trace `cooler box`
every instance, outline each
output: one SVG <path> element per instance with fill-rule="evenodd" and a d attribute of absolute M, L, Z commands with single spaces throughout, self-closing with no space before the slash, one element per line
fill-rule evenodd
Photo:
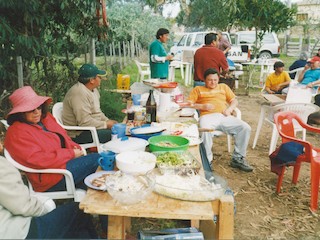
<path fill-rule="evenodd" d="M 129 90 L 130 84 L 130 75 L 117 74 L 117 89 Z"/>

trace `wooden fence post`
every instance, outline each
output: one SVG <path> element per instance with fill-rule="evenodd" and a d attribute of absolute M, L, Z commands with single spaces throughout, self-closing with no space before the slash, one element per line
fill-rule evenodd
<path fill-rule="evenodd" d="M 19 89 L 21 87 L 23 87 L 23 71 L 22 58 L 21 56 L 17 56 L 17 65 L 18 81 L 18 85 Z"/>

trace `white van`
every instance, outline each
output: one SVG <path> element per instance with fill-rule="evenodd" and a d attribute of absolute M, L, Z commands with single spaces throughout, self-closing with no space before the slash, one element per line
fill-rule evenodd
<path fill-rule="evenodd" d="M 263 37 L 262 41 L 262 45 L 260 49 L 258 57 L 261 58 L 276 58 L 280 56 L 280 44 L 276 34 L 273 32 L 267 32 Z M 240 31 L 230 35 L 233 40 L 233 44 L 239 46 L 249 46 L 251 49 L 254 44 L 256 38 L 255 35 L 255 31 Z"/>
<path fill-rule="evenodd" d="M 204 44 L 204 39 L 206 34 L 211 32 L 207 31 L 209 32 L 195 32 L 185 33 L 178 42 L 175 46 L 171 47 L 170 52 L 171 53 L 175 55 L 174 59 L 177 60 L 182 60 L 182 55 L 183 51 L 187 51 L 191 50 L 194 52 Z M 241 46 L 236 46 L 232 45 L 232 46 L 228 53 L 228 58 L 235 62 L 239 63 L 248 61 L 248 51 L 243 51 Z M 223 36 L 230 42 L 231 42 L 230 35 L 226 32 L 222 32 Z M 244 47 L 244 49 L 248 49 L 248 47 Z"/>

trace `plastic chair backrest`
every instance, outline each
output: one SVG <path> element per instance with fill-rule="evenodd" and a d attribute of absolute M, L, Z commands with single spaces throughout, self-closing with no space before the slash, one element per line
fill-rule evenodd
<path fill-rule="evenodd" d="M 73 126 L 67 126 L 63 124 L 62 118 L 63 102 L 58 102 L 56 103 L 55 103 L 52 109 L 52 113 L 55 118 L 60 126 L 66 130 L 85 131 L 90 131 L 92 136 L 93 142 L 84 144 L 79 144 L 85 149 L 87 149 L 92 147 L 96 147 L 99 153 L 100 152 L 102 151 L 99 140 L 96 128 L 94 127 Z"/>
<path fill-rule="evenodd" d="M 52 199 L 68 199 L 73 198 L 75 202 L 80 202 L 83 197 L 84 197 L 85 193 L 85 191 L 81 189 L 76 189 L 75 186 L 73 176 L 71 172 L 65 169 L 34 169 L 23 165 L 14 160 L 10 154 L 5 148 L 4 150 L 4 154 L 6 159 L 16 168 L 24 172 L 33 173 L 39 173 L 56 174 L 60 174 L 64 175 L 66 184 L 66 190 L 64 191 L 48 192 L 35 192 L 30 182 L 28 180 L 29 190 L 31 195 L 40 195 L 48 197 Z"/>
<path fill-rule="evenodd" d="M 63 102 L 59 102 L 55 103 L 52 109 L 52 113 L 55 118 L 60 126 L 64 127 L 64 125 L 62 119 L 62 118 Z"/>
<path fill-rule="evenodd" d="M 320 111 L 320 109 L 317 105 L 310 103 L 284 103 L 273 106 L 272 107 L 272 111 L 270 116 L 269 117 L 270 121 L 274 122 L 274 115 L 279 112 L 283 112 L 287 111 L 292 112 L 296 114 L 300 117 L 302 121 L 306 123 L 310 114 L 317 111 Z"/>
<path fill-rule="evenodd" d="M 3 120 L 0 120 L 2 124 L 3 124 L 6 129 L 8 129 L 9 125 L 5 119 L 1 119 Z"/>

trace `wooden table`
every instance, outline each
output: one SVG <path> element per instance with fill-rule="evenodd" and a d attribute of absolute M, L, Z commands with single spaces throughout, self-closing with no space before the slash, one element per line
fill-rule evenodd
<path fill-rule="evenodd" d="M 220 200 L 216 200 L 211 202 L 192 202 L 173 199 L 159 195 L 153 192 L 145 201 L 134 205 L 124 206 L 116 203 L 107 192 L 97 191 L 89 188 L 86 195 L 80 203 L 80 209 L 83 209 L 85 213 L 104 215 L 108 215 L 108 239 L 126 239 L 126 233 L 130 231 L 132 217 L 136 217 L 153 218 L 191 220 L 191 226 L 199 228 L 203 233 L 206 239 L 233 239 L 234 223 L 234 198 L 230 195 L 223 195 Z M 190 152 L 201 161 L 198 146 L 188 148 Z M 213 219 L 216 214 L 218 218 L 217 224 L 214 224 Z"/>

